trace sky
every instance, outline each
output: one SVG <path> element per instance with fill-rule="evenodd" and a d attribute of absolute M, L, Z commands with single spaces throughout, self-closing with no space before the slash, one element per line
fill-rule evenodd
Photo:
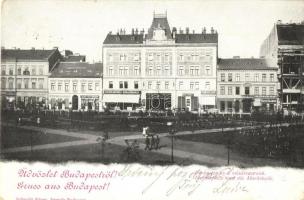
<path fill-rule="evenodd" d="M 153 12 L 158 13 L 167 12 L 168 20 L 171 28 L 184 29 L 188 27 L 196 32 L 201 32 L 202 28 L 206 27 L 209 33 L 212 26 L 219 33 L 219 58 L 229 58 L 233 56 L 248 57 L 258 57 L 260 46 L 278 20 L 287 23 L 294 22 L 298 23 L 304 20 L 304 0 L 298 1 L 280 1 L 261 0 L 257 1 L 225 0 L 190 0 L 186 1 L 160 0 L 78 0 L 3 0 L 1 14 L 1 46 L 7 48 L 14 48 L 29 49 L 33 47 L 37 49 L 49 49 L 57 46 L 61 50 L 69 49 L 76 53 L 86 55 L 89 62 L 97 62 L 102 60 L 102 44 L 107 34 L 111 31 L 115 34 L 119 28 L 126 29 L 126 33 L 130 33 L 132 28 L 145 29 L 146 33 L 152 22 Z"/>

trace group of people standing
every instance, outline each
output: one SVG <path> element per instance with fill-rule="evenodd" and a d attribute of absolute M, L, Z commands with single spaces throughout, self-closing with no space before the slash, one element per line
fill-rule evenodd
<path fill-rule="evenodd" d="M 156 150 L 160 148 L 160 138 L 158 134 L 155 135 L 150 133 L 150 131 L 149 127 L 144 127 L 143 130 L 143 135 L 145 138 L 145 151 L 154 149 Z"/>

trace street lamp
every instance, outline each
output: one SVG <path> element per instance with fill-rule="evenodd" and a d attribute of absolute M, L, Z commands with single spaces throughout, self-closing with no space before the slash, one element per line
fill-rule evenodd
<path fill-rule="evenodd" d="M 173 126 L 173 122 L 167 122 L 167 126 L 169 127 L 169 134 L 171 137 L 171 163 L 174 163 L 173 146 L 173 143 L 174 135 L 176 132 L 175 128 Z"/>

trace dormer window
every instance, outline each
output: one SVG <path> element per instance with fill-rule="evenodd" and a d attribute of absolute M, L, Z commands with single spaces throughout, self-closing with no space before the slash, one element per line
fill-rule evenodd
<path fill-rule="evenodd" d="M 161 29 L 157 29 L 153 31 L 153 39 L 156 40 L 165 40 L 166 39 L 165 34 L 165 30 Z"/>

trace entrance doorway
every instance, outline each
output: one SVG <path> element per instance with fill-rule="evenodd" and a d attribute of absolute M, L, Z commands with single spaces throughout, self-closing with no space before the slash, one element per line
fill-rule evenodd
<path fill-rule="evenodd" d="M 78 96 L 77 95 L 73 95 L 72 100 L 72 109 L 74 110 L 78 110 Z"/>

